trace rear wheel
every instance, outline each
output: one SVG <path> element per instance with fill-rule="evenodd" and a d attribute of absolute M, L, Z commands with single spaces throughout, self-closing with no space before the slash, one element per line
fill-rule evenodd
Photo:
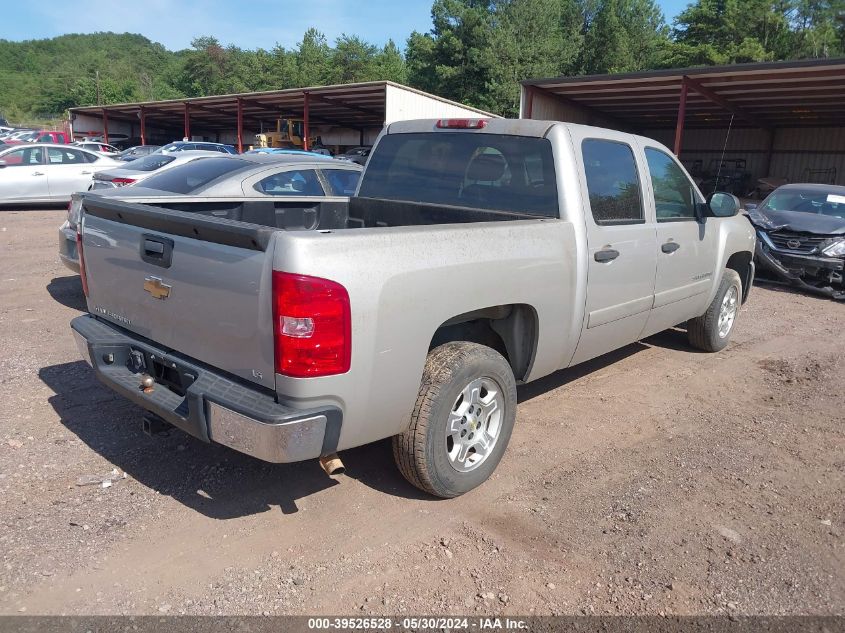
<path fill-rule="evenodd" d="M 724 273 L 718 290 L 713 300 L 704 314 L 688 321 L 688 339 L 692 346 L 707 352 L 716 352 L 725 348 L 729 341 L 741 306 L 742 290 L 742 283 L 737 272 L 727 268 Z"/>
<path fill-rule="evenodd" d="M 445 498 L 459 496 L 484 482 L 496 468 L 508 444 L 515 420 L 516 406 L 516 384 L 511 367 L 501 354 L 486 346 L 467 342 L 450 342 L 435 348 L 428 355 L 417 400 L 408 430 L 393 438 L 393 452 L 398 468 L 410 483 L 433 495 Z"/>

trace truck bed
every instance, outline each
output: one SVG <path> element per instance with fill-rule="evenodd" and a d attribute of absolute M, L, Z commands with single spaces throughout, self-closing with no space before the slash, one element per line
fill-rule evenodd
<path fill-rule="evenodd" d="M 227 202 L 176 202 L 152 206 L 144 205 L 145 209 L 169 209 L 211 218 L 229 220 L 286 230 L 337 230 L 359 228 L 394 227 L 521 220 L 538 218 L 535 214 L 492 210 L 406 201 L 389 200 L 374 198 L 357 197 L 350 199 L 348 203 L 336 202 L 321 202 L 310 208 L 284 208 L 273 200 L 235 200 Z"/>

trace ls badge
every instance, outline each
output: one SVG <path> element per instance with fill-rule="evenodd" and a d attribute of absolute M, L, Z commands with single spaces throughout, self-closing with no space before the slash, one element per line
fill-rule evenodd
<path fill-rule="evenodd" d="M 167 299 L 169 297 L 172 286 L 167 284 L 163 283 L 161 278 L 152 276 L 145 278 L 143 289 L 151 294 L 153 298 L 163 300 Z"/>

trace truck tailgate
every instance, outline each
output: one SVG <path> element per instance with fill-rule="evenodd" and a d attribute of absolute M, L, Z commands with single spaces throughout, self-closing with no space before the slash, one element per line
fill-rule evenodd
<path fill-rule="evenodd" d="M 275 387 L 271 297 L 272 289 L 272 229 L 235 221 L 87 196 L 84 201 L 83 239 L 84 260 L 89 289 L 88 308 L 92 314 L 155 342 L 161 346 L 268 388 Z"/>

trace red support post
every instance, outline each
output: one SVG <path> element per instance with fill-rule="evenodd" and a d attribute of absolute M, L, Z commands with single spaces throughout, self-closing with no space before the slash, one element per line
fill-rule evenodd
<path fill-rule="evenodd" d="M 682 80 L 681 92 L 676 127 L 674 147 L 674 153 L 680 158 L 684 129 L 686 105 L 688 90 L 688 83 L 687 78 L 685 75 Z"/>
<path fill-rule="evenodd" d="M 140 136 L 142 145 L 146 145 L 146 132 L 145 109 L 143 106 L 140 106 Z"/>
<path fill-rule="evenodd" d="M 303 128 L 303 149 L 308 152 L 309 149 L 309 113 L 310 105 L 309 92 L 304 92 L 304 105 Z"/>
<path fill-rule="evenodd" d="M 190 125 L 189 106 L 188 102 L 184 102 L 184 137 L 188 140 L 190 140 Z"/>
<path fill-rule="evenodd" d="M 103 123 L 103 143 L 107 144 L 109 143 L 108 124 L 108 115 L 106 109 L 102 109 Z"/>
<path fill-rule="evenodd" d="M 243 154 L 243 102 L 242 98 L 237 98 L 237 136 L 238 152 Z"/>

